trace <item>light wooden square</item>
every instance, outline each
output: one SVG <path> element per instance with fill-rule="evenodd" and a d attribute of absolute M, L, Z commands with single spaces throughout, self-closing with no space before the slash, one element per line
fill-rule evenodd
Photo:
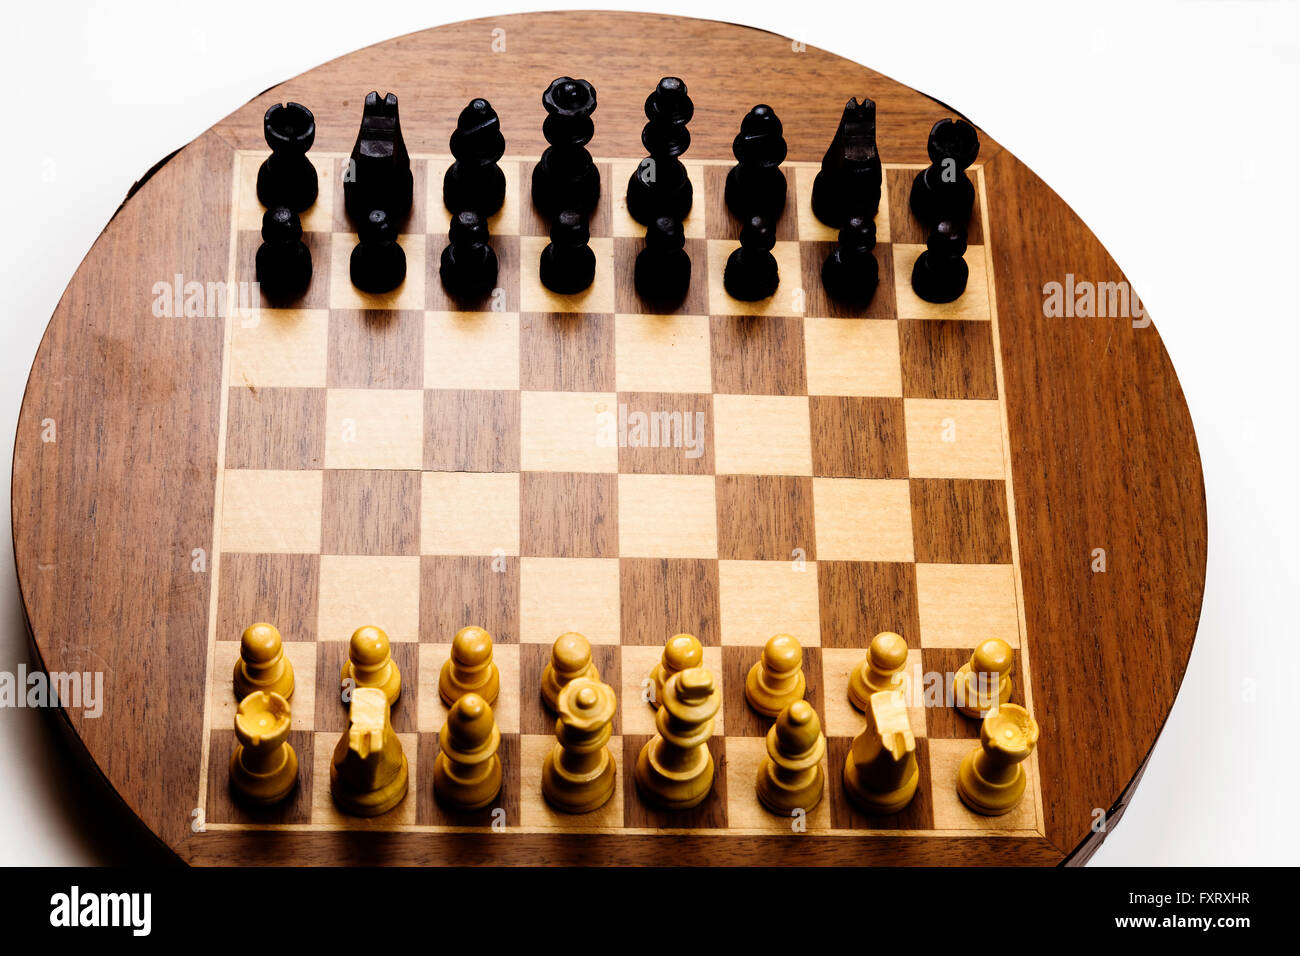
<path fill-rule="evenodd" d="M 323 387 L 326 383 L 328 339 L 328 310 L 298 310 L 258 309 L 232 318 L 229 385 L 252 388 L 271 387 Z"/>
<path fill-rule="evenodd" d="M 814 478 L 813 485 L 817 554 L 819 560 L 911 562 L 914 558 L 909 481 L 903 479 Z"/>
<path fill-rule="evenodd" d="M 520 561 L 520 642 L 551 644 L 561 634 L 574 630 L 587 637 L 592 644 L 619 644 L 621 629 L 619 571 L 619 559 L 573 558 L 524 558 Z"/>
<path fill-rule="evenodd" d="M 334 173 L 341 173 L 336 159 L 325 156 L 315 156 L 310 153 L 306 156 L 316 171 L 318 182 L 318 195 L 312 206 L 300 213 L 300 221 L 304 232 L 331 232 L 333 228 Z M 256 186 L 258 172 L 263 161 L 270 155 L 269 151 L 262 152 L 249 151 L 240 153 L 240 179 L 237 229 L 242 230 L 260 231 L 266 209 L 257 197 Z"/>
<path fill-rule="evenodd" d="M 520 382 L 520 349 L 519 316 L 515 313 L 497 313 L 427 312 L 425 316 L 424 343 L 424 387 L 454 389 L 518 389 Z"/>
<path fill-rule="evenodd" d="M 585 814 L 570 814 L 555 810 L 546 801 L 542 792 L 542 772 L 545 759 L 555 746 L 555 736 L 523 735 L 521 739 L 521 807 L 520 822 L 522 826 L 573 831 L 619 831 L 623 825 L 623 804 L 624 774 L 631 772 L 622 762 L 623 741 L 621 736 L 612 736 L 607 746 L 611 759 L 615 762 L 616 778 L 613 793 L 608 801 L 598 809 Z"/>
<path fill-rule="evenodd" d="M 940 304 L 930 303 L 920 299 L 912 289 L 912 273 L 916 260 L 926 247 L 921 244 L 894 244 L 892 248 L 894 260 L 894 275 L 898 318 L 903 319 L 930 319 L 991 320 L 991 312 L 986 267 L 985 248 L 982 244 L 969 246 L 964 257 L 968 266 L 968 281 L 964 293 L 954 302 Z"/>
<path fill-rule="evenodd" d="M 930 738 L 928 745 L 934 828 L 941 830 L 1036 831 L 1038 826 L 1034 795 L 1036 770 L 1032 758 L 1023 762 L 1027 778 L 1024 797 L 1015 809 L 1001 816 L 984 816 L 971 811 L 961 801 L 956 789 L 958 772 L 962 761 L 968 753 L 979 745 L 975 740 Z"/>
<path fill-rule="evenodd" d="M 616 388 L 624 392 L 676 392 L 709 393 L 712 389 L 709 320 L 704 316 L 634 314 L 615 316 Z"/>
<path fill-rule="evenodd" d="M 779 285 L 775 293 L 766 299 L 755 302 L 747 302 L 735 299 L 726 293 L 723 278 L 726 262 L 733 251 L 739 247 L 738 241 L 727 239 L 709 239 L 707 245 L 709 287 L 709 310 L 712 315 L 761 315 L 800 316 L 805 310 L 799 245 L 798 241 L 777 241 L 772 251 L 778 265 Z"/>
<path fill-rule="evenodd" d="M 420 562 L 419 556 L 365 556 L 324 554 L 320 559 L 317 640 L 347 641 L 359 627 L 370 625 L 381 627 L 393 642 L 415 641 L 419 639 Z"/>
<path fill-rule="evenodd" d="M 710 475 L 645 475 L 621 474 L 618 479 L 618 520 L 619 552 L 622 557 L 684 558 L 716 558 L 718 553 L 715 478 Z"/>
<path fill-rule="evenodd" d="M 489 236 L 513 236 L 519 234 L 520 222 L 520 162 L 502 159 L 498 164 L 505 178 L 506 187 L 504 200 L 500 209 L 487 219 Z M 451 215 L 443 202 L 443 186 L 444 178 L 453 161 L 449 158 L 434 158 L 426 162 L 426 229 L 429 233 L 445 235 L 449 230 Z"/>
<path fill-rule="evenodd" d="M 418 390 L 353 389 L 329 389 L 326 396 L 326 412 L 325 467 L 329 469 L 389 469 L 420 470 L 423 462 L 423 392 Z"/>
<path fill-rule="evenodd" d="M 765 737 L 729 737 L 726 742 L 726 763 L 727 823 L 729 829 L 762 830 L 796 839 L 806 834 L 794 831 L 794 815 L 780 815 L 766 809 L 758 799 L 756 788 L 759 769 L 767 755 Z M 829 788 L 838 783 L 838 778 L 823 758 L 824 786 L 820 801 L 809 811 L 805 808 L 804 822 L 807 833 L 830 830 L 831 826 Z"/>
<path fill-rule="evenodd" d="M 1001 411 L 997 400 L 905 399 L 904 410 L 910 476 L 920 478 L 1005 479 L 1005 452 L 1003 440 Z"/>
<path fill-rule="evenodd" d="M 562 295 L 551 291 L 542 284 L 539 273 L 539 265 L 542 252 L 550 240 L 545 236 L 520 236 L 520 290 L 521 312 L 580 313 L 613 313 L 615 309 L 614 282 L 613 239 L 608 237 L 592 237 L 589 244 L 596 258 L 595 274 L 592 283 L 586 289 L 571 295 Z"/>
<path fill-rule="evenodd" d="M 330 308 L 335 309 L 360 310 L 405 310 L 422 311 L 425 307 L 426 236 L 422 234 L 401 234 L 397 242 L 405 252 L 407 263 L 406 279 L 395 289 L 387 293 L 373 294 L 361 291 L 352 284 L 350 272 L 350 257 L 358 241 L 354 233 L 333 233 L 331 239 Z"/>
<path fill-rule="evenodd" d="M 804 646 L 817 646 L 821 643 L 816 562 L 804 562 L 800 571 L 794 561 L 723 561 L 719 562 L 720 631 L 723 645 L 761 646 L 778 633 L 790 633 Z"/>
<path fill-rule="evenodd" d="M 807 318 L 803 322 L 809 394 L 890 397 L 902 396 L 901 367 L 898 322 L 890 320 Z"/>
<path fill-rule="evenodd" d="M 618 472 L 617 403 L 615 393 L 581 392 L 539 392 L 523 391 L 521 395 L 521 469 L 527 471 L 599 472 Z"/>
<path fill-rule="evenodd" d="M 812 208 L 812 195 L 815 178 L 820 170 L 820 164 L 795 165 L 794 172 L 796 188 L 799 240 L 833 242 L 838 240 L 839 229 L 825 225 L 814 214 Z M 890 236 L 888 190 L 885 186 L 882 174 L 882 189 L 880 203 L 875 220 L 878 243 L 890 243 Z"/>
<path fill-rule="evenodd" d="M 941 564 L 916 564 L 917 593 L 921 644 L 926 647 L 967 648 L 973 649 L 986 639 L 1001 638 L 1013 647 L 1019 647 L 1019 618 L 1013 565 Z"/>
<path fill-rule="evenodd" d="M 808 397 L 714 394 L 715 472 L 722 474 L 812 475 L 811 430 Z"/>
<path fill-rule="evenodd" d="M 518 555 L 520 544 L 520 476 L 512 473 L 424 472 L 421 484 L 421 553 L 440 555 Z"/>
<path fill-rule="evenodd" d="M 333 752 L 343 734 L 321 734 L 314 735 L 314 758 L 312 778 L 311 821 L 312 825 L 352 830 L 381 830 L 414 826 L 417 818 L 418 787 L 425 783 L 423 775 L 418 773 L 418 734 L 397 733 L 408 764 L 408 786 L 406 796 L 390 811 L 375 817 L 357 817 L 342 812 L 334 802 L 330 790 L 330 772 Z M 427 785 L 432 786 L 432 775 L 430 771 Z M 300 755 L 300 760 L 309 759 L 307 755 Z"/>
<path fill-rule="evenodd" d="M 663 646 L 625 645 L 620 648 L 621 687 L 617 689 L 619 695 L 623 734 L 628 735 L 654 735 L 657 731 L 655 720 L 656 709 L 648 702 L 648 695 L 654 691 L 649 677 L 663 655 Z M 703 666 L 710 671 L 721 689 L 724 678 L 721 647 L 707 645 L 703 650 Z M 714 720 L 714 736 L 725 735 L 724 710 L 720 708 Z"/>
<path fill-rule="evenodd" d="M 613 213 L 613 236 L 644 238 L 646 227 L 634 219 L 627 210 L 627 188 L 629 180 L 641 162 L 640 158 L 633 160 L 616 160 L 611 163 L 611 194 L 614 200 Z M 693 188 L 693 197 L 691 209 L 682 221 L 683 230 L 686 238 L 704 238 L 706 234 L 705 223 L 707 205 L 704 194 L 705 166 L 687 161 L 682 161 Z"/>
<path fill-rule="evenodd" d="M 314 729 L 316 659 L 316 644 L 308 641 L 283 641 L 284 654 L 294 669 L 294 690 L 289 700 L 293 730 L 309 731 Z M 233 672 L 240 650 L 240 641 L 216 641 L 214 652 L 214 670 L 209 685 L 209 711 L 212 728 L 225 730 L 232 729 L 239 702 L 233 691 Z"/>
<path fill-rule="evenodd" d="M 866 725 L 864 714 L 853 706 L 848 697 L 849 678 L 853 671 L 861 665 L 867 653 L 865 649 L 824 647 L 821 652 L 824 695 L 824 732 L 830 737 L 856 737 Z M 914 735 L 919 738 L 927 735 L 923 694 L 923 670 L 920 649 L 911 649 L 904 673 L 903 692 L 907 703 L 910 726 Z"/>
<path fill-rule="evenodd" d="M 293 553 L 318 553 L 321 548 L 321 537 L 323 472 L 317 471 L 229 470 L 224 473 L 221 520 L 220 549 L 227 552 Z"/>
<path fill-rule="evenodd" d="M 451 647 L 449 643 L 421 644 L 418 653 L 418 684 L 420 691 L 417 707 L 417 728 L 420 733 L 438 733 L 446 721 L 448 709 L 443 703 L 438 692 L 439 679 L 443 665 L 449 658 Z M 491 705 L 499 730 L 504 734 L 518 733 L 520 728 L 520 667 L 519 644 L 493 644 L 493 660 L 499 670 L 500 690 L 497 700 Z"/>

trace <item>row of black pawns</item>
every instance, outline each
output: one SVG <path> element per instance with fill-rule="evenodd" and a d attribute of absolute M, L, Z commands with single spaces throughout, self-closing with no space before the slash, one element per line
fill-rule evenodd
<path fill-rule="evenodd" d="M 545 150 L 532 172 L 531 193 L 535 208 L 551 221 L 550 238 L 539 263 L 539 280 L 555 294 L 576 294 L 592 284 L 596 262 L 588 222 L 600 196 L 600 174 L 586 146 L 594 134 L 595 89 L 584 80 L 560 76 L 543 93 Z M 645 246 L 636 259 L 635 286 L 642 299 L 668 306 L 683 300 L 690 285 L 691 269 L 682 223 L 693 203 L 693 187 L 680 157 L 689 146 L 693 104 L 682 79 L 667 77 L 647 97 L 642 142 L 647 154 L 627 183 L 627 209 L 646 228 Z M 360 131 L 344 174 L 345 209 L 360 238 L 349 263 L 352 282 L 365 292 L 380 293 L 392 290 L 405 279 L 406 261 L 396 234 L 412 208 L 413 177 L 398 118 L 397 97 L 371 92 L 365 100 Z M 881 197 L 882 169 L 875 138 L 875 103 L 850 99 L 813 185 L 812 210 L 820 221 L 839 230 L 838 242 L 823 264 L 822 282 L 833 299 L 864 306 L 871 300 L 878 282 L 875 218 Z M 477 98 L 463 109 L 449 143 L 454 159 L 443 182 L 444 203 L 453 215 L 439 276 L 449 294 L 461 298 L 481 297 L 493 290 L 499 268 L 486 223 L 504 202 L 506 182 L 498 163 L 506 150 L 498 116 L 486 99 Z M 314 118 L 307 108 L 293 102 L 268 109 L 263 128 L 272 153 L 258 170 L 257 193 L 266 208 L 256 265 L 259 284 L 272 300 L 301 296 L 311 280 L 311 261 L 298 216 L 317 199 L 317 175 L 306 155 L 315 138 Z M 732 147 L 737 162 L 726 177 L 725 203 L 742 224 L 739 247 L 729 256 L 723 275 L 727 293 L 740 301 L 758 301 L 775 294 L 778 284 L 774 225 L 785 210 L 787 183 L 780 166 L 787 152 L 781 120 L 770 106 L 758 105 L 746 113 Z M 917 174 L 910 191 L 910 210 L 929 231 L 927 248 L 913 266 L 912 287 L 925 301 L 949 303 L 961 295 L 967 282 L 966 231 L 974 203 L 974 188 L 966 172 L 980 150 L 976 130 L 963 120 L 942 119 L 931 129 L 927 145 L 931 164 Z"/>

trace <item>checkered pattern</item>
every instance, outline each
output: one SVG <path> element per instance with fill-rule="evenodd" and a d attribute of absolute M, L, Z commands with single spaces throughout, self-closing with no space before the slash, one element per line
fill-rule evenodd
<path fill-rule="evenodd" d="M 963 809 L 953 790 L 957 765 L 979 734 L 977 722 L 924 702 L 925 674 L 951 675 L 983 638 L 1003 637 L 1022 655 L 995 334 L 979 207 L 972 222 L 968 292 L 954 305 L 925 304 L 910 289 L 910 270 L 925 238 L 905 202 L 915 168 L 888 167 L 878 224 L 881 287 L 867 310 L 827 301 L 818 274 L 836 234 L 813 218 L 809 203 L 816 164 L 786 164 L 790 199 L 777 228 L 781 288 L 769 301 L 742 304 L 726 295 L 720 276 L 739 229 L 721 201 L 725 163 L 686 163 L 697 191 L 685 235 L 695 271 L 683 306 L 657 313 L 636 297 L 631 271 L 643 231 L 626 213 L 622 196 L 636 159 L 601 161 L 602 197 L 591 223 L 598 270 L 592 288 L 574 297 L 551 294 L 536 278 L 547 227 L 526 196 L 532 160 L 506 160 L 507 202 L 489 224 L 501 265 L 500 290 L 471 309 L 446 297 L 436 274 L 449 220 L 440 198 L 447 158 L 414 158 L 416 202 L 401 243 L 409 260 L 407 281 L 389 296 L 361 294 L 347 278 L 354 238 L 343 214 L 339 156 L 311 154 L 321 174 L 320 200 L 303 218 L 316 275 L 300 307 L 231 318 L 222 479 L 206 802 L 208 826 L 483 827 L 499 822 L 528 829 L 791 831 L 790 822 L 761 810 L 753 791 L 769 722 L 745 706 L 742 679 L 770 635 L 789 631 L 804 644 L 808 691 L 829 736 L 826 797 L 807 819 L 809 832 L 1037 833 L 1039 801 L 1032 796 L 1008 817 L 985 819 Z M 712 743 L 718 768 L 714 794 L 694 811 L 664 815 L 640 802 L 628 772 L 655 725 L 642 688 L 669 635 L 695 633 L 725 696 Z M 328 797 L 328 760 L 347 718 L 336 690 L 348 636 L 361 623 L 387 630 L 405 683 L 392 717 L 411 764 L 411 793 L 395 810 L 371 821 L 342 816 Z M 620 696 L 612 746 L 622 780 L 604 809 L 578 818 L 553 813 L 540 797 L 540 770 L 554 730 L 537 691 L 551 641 L 572 629 L 590 638 L 601 674 Z M 258 619 L 278 624 L 299 680 L 292 704 L 303 786 L 284 806 L 256 812 L 232 804 L 226 786 L 235 702 L 229 686 L 241 628 Z M 896 818 L 867 818 L 847 803 L 839 776 L 851 740 L 864 724 L 845 696 L 849 674 L 875 632 L 898 631 L 911 647 L 907 682 L 923 782 L 915 802 Z M 447 813 L 432 800 L 431 768 L 445 711 L 435 687 L 454 630 L 473 622 L 493 632 L 503 691 L 496 706 L 506 783 L 497 806 L 465 818 Z M 261 153 L 239 154 L 235 279 L 251 281 L 261 215 L 253 184 Z M 698 452 L 637 441 L 656 412 L 665 430 L 704 423 Z M 1026 675 L 1018 660 L 1014 700 L 1024 704 Z"/>

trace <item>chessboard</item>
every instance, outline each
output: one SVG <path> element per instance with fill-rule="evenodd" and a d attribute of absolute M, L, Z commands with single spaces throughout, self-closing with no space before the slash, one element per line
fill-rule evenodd
<path fill-rule="evenodd" d="M 64 710 L 91 761 L 153 834 L 190 862 L 1081 863 L 1120 816 L 1176 690 L 1190 648 L 1204 575 L 1204 502 L 1190 421 L 1154 327 L 1120 319 L 1044 319 L 1041 287 L 1054 275 L 1123 280 L 1103 250 L 1053 193 L 987 137 L 975 166 L 966 293 L 944 306 L 920 300 L 909 279 L 927 236 L 907 205 L 931 123 L 954 112 L 871 72 L 773 35 L 702 21 L 599 13 L 612 43 L 652 50 L 634 69 L 575 44 L 566 14 L 459 23 L 356 53 L 267 92 L 163 165 L 134 193 L 75 279 L 37 359 L 20 423 L 13 496 L 19 572 L 35 644 L 47 669 L 108 672 L 104 722 Z M 212 314 L 158 318 L 143 291 L 196 277 L 254 291 L 262 112 L 291 99 L 316 112 L 318 197 L 301 221 L 315 269 L 306 295 L 289 306 L 252 295 Z M 589 78 L 600 92 L 593 148 L 602 188 L 590 225 L 598 272 L 587 291 L 559 296 L 537 278 L 549 226 L 529 199 L 547 82 L 562 73 Z M 683 225 L 693 278 L 683 302 L 667 309 L 642 300 L 631 279 L 645 231 L 625 208 L 645 96 L 662 74 L 683 76 L 698 107 L 685 162 L 696 196 Z M 660 811 L 641 799 L 629 770 L 656 728 L 644 685 L 670 635 L 696 635 L 724 698 L 709 746 L 718 767 L 711 796 L 691 811 Z M 619 697 L 611 746 L 620 779 L 610 802 L 588 815 L 559 814 L 541 798 L 541 769 L 556 727 L 538 692 L 553 640 L 569 630 L 588 637 L 599 672 Z M 391 717 L 410 766 L 408 796 L 377 818 L 347 816 L 330 800 L 330 756 L 348 722 L 339 682 L 350 633 L 365 624 L 386 630 L 404 685 Z M 344 209 L 343 180 L 362 95 L 398 93 L 414 179 L 414 206 L 400 233 L 408 277 L 390 294 L 361 293 L 348 278 L 355 231 Z M 828 297 L 819 272 L 838 235 L 812 214 L 811 186 L 845 98 L 875 99 L 885 183 L 876 222 L 880 288 L 865 308 Z M 991 636 L 1014 648 L 1014 697 L 1043 728 L 1023 802 L 1005 817 L 978 816 L 957 798 L 957 764 L 978 743 L 980 724 L 943 704 L 944 682 Z M 899 815 L 867 817 L 848 800 L 840 779 L 849 744 L 865 723 L 846 697 L 849 675 L 878 631 L 896 631 L 909 645 L 905 692 L 922 780 L 916 799 Z M 454 632 L 471 623 L 491 632 L 503 689 L 495 706 L 505 783 L 496 802 L 476 813 L 452 813 L 435 800 L 430 779 L 446 711 L 436 687 Z M 501 270 L 494 293 L 471 303 L 447 295 L 438 275 L 450 217 L 442 198 L 447 136 L 465 99 L 490 98 L 507 139 L 505 204 L 487 222 Z M 827 733 L 825 798 L 795 821 L 764 810 L 753 788 L 771 722 L 747 706 L 743 679 L 769 637 L 781 632 L 800 639 L 809 699 Z M 296 675 L 290 740 L 300 760 L 299 786 L 283 804 L 254 809 L 229 791 L 239 633 L 255 620 L 275 623 Z M 736 123 L 757 102 L 773 102 L 791 140 L 786 207 L 775 226 L 780 288 L 758 304 L 729 297 L 721 276 L 740 229 L 722 197 Z M 130 306 L 102 312 L 101 365 L 77 356 L 73 314 L 107 294 Z M 468 42 L 501 38 L 482 72 L 428 66 Z M 109 533 L 94 565 L 67 566 L 88 525 Z M 737 61 L 782 62 L 797 78 L 710 63 L 711 43 Z M 103 271 L 125 245 L 141 251 L 127 265 L 138 285 Z M 152 741 L 169 766 L 138 769 Z M 142 733 L 141 715 L 157 716 L 167 733 Z M 62 426 L 57 443 L 39 440 L 46 419 Z"/>

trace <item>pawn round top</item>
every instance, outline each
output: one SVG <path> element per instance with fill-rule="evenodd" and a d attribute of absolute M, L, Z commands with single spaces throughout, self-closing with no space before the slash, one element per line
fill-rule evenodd
<path fill-rule="evenodd" d="M 450 243 L 456 245 L 463 244 L 482 243 L 488 241 L 488 229 L 480 216 L 475 210 L 463 210 L 452 219 L 449 232 Z"/>
<path fill-rule="evenodd" d="M 385 210 L 381 209 L 373 209 L 358 226 L 359 237 L 362 242 L 368 243 L 388 241 L 396 238 L 395 229 Z"/>
<path fill-rule="evenodd" d="M 315 129 L 314 116 L 308 108 L 298 103 L 290 102 L 286 104 L 276 104 L 270 107 L 264 116 L 263 124 L 265 140 L 274 152 L 293 152 L 305 154 L 314 143 Z"/>
<path fill-rule="evenodd" d="M 384 630 L 376 626 L 364 626 L 354 631 L 349 641 L 349 658 L 357 664 L 371 667 L 378 666 L 388 659 L 390 652 L 389 638 Z"/>
<path fill-rule="evenodd" d="M 984 641 L 976 648 L 972 656 L 972 670 L 977 673 L 995 673 L 1001 675 L 1009 672 L 1013 663 L 1013 650 L 1007 642 L 1001 639 L 995 638 Z"/>
<path fill-rule="evenodd" d="M 877 241 L 877 230 L 874 220 L 861 216 L 854 216 L 848 220 L 839 232 L 838 241 L 842 245 L 854 248 L 864 247 L 870 249 L 874 247 Z"/>
<path fill-rule="evenodd" d="M 819 718 L 811 704 L 805 700 L 799 700 L 792 703 L 778 715 L 775 726 L 777 740 L 783 753 L 792 754 L 803 753 L 813 748 L 821 734 L 821 727 Z"/>
<path fill-rule="evenodd" d="M 769 639 L 764 648 L 763 657 L 763 666 L 768 672 L 778 674 L 787 674 L 798 670 L 802 663 L 802 648 L 796 638 L 787 634 L 778 634 Z"/>
<path fill-rule="evenodd" d="M 974 127 L 965 121 L 946 118 L 935 123 L 930 132 L 927 144 L 927 151 L 932 163 L 939 163 L 946 159 L 953 159 L 960 168 L 964 169 L 970 166 L 978 156 L 980 146 L 978 135 Z"/>
<path fill-rule="evenodd" d="M 893 632 L 881 632 L 873 638 L 869 647 L 870 662 L 878 669 L 884 671 L 892 671 L 900 669 L 905 665 L 907 660 L 908 650 L 905 640 L 899 635 Z"/>
<path fill-rule="evenodd" d="M 1022 759 L 1034 750 L 1039 734 L 1038 724 L 1020 704 L 1001 704 L 995 713 L 985 718 L 981 727 L 981 742 L 985 750 L 1001 752 L 1014 759 Z"/>
<path fill-rule="evenodd" d="M 485 629 L 475 626 L 466 626 L 456 633 L 452 641 L 451 656 L 456 664 L 465 667 L 476 667 L 482 665 L 492 658 L 492 637 Z"/>
<path fill-rule="evenodd" d="M 703 646 L 697 638 L 689 634 L 683 633 L 672 636 L 666 644 L 663 656 L 663 661 L 674 673 L 701 666 L 703 659 Z"/>
<path fill-rule="evenodd" d="M 543 105 L 549 115 L 580 117 L 586 117 L 597 108 L 596 92 L 590 83 L 584 80 L 564 76 L 554 79 L 542 96 Z"/>
<path fill-rule="evenodd" d="M 261 229 L 261 238 L 267 242 L 293 242 L 301 239 L 303 232 L 298 214 L 288 207 L 278 206 L 267 210 L 263 217 Z"/>
<path fill-rule="evenodd" d="M 739 239 L 741 246 L 745 248 L 755 248 L 769 251 L 774 248 L 776 239 L 774 230 L 768 220 L 762 216 L 754 216 L 742 227 Z"/>
<path fill-rule="evenodd" d="M 246 696 L 239 704 L 235 718 L 236 735 L 243 744 L 253 746 L 287 735 L 291 725 L 291 709 L 286 699 L 278 693 L 256 691 Z"/>
<path fill-rule="evenodd" d="M 460 697 L 448 712 L 447 727 L 450 738 L 459 750 L 475 750 L 491 738 L 495 723 L 490 705 L 480 695 L 471 692 Z"/>
<path fill-rule="evenodd" d="M 580 212 L 573 210 L 564 210 L 559 213 L 552 222 L 550 233 L 551 242 L 561 245 L 580 246 L 588 244 L 590 240 L 590 233 L 587 218 Z"/>
<path fill-rule="evenodd" d="M 684 248 L 685 242 L 685 235 L 680 222 L 675 218 L 668 216 L 662 216 L 657 218 L 648 226 L 645 238 L 646 248 L 658 251 L 678 250 Z"/>
<path fill-rule="evenodd" d="M 967 249 L 967 236 L 965 227 L 959 223 L 951 221 L 942 221 L 936 225 L 927 238 L 927 250 L 941 256 L 955 258 L 963 256 Z"/>
<path fill-rule="evenodd" d="M 261 664 L 270 663 L 278 657 L 282 649 L 282 639 L 278 629 L 269 623 L 259 622 L 251 625 L 244 630 L 241 637 L 241 657 L 247 662 Z"/>
<path fill-rule="evenodd" d="M 552 649 L 552 663 L 556 670 L 566 673 L 584 672 L 591 662 L 592 654 L 590 643 L 584 635 L 576 632 L 567 632 L 556 639 Z"/>

